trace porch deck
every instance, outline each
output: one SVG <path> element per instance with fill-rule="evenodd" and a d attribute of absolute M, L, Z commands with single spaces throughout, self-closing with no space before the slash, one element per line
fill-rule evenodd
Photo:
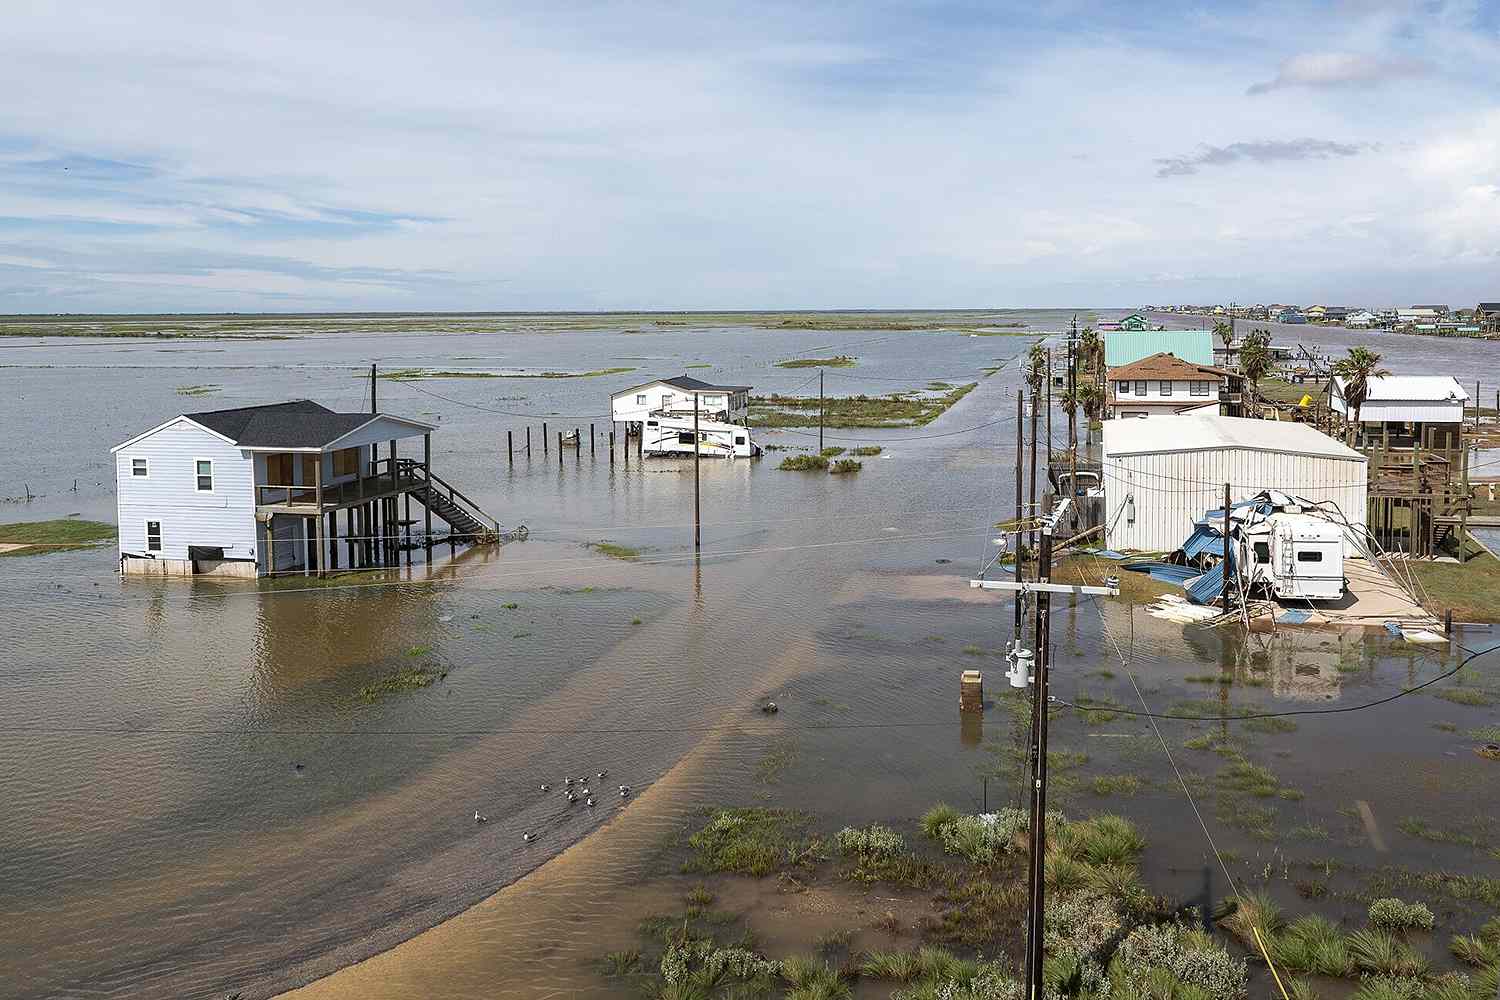
<path fill-rule="evenodd" d="M 323 487 L 321 509 L 318 504 L 316 488 L 306 486 L 256 486 L 256 507 L 258 512 L 296 514 L 307 516 L 321 512 L 335 511 L 350 508 L 370 501 L 422 490 L 428 485 L 425 478 L 403 469 L 393 478 L 388 472 Z"/>

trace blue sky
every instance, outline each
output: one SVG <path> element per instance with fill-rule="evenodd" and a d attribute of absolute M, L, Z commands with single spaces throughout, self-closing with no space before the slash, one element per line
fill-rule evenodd
<path fill-rule="evenodd" d="M 1174 301 L 1324 301 L 1377 304 L 1500 299 L 1500 19 L 1493 4 L 1418 2 L 1163 4 L 1017 3 L 655 4 L 30 4 L 9 13 L 0 45 L 0 79 L 11 98 L 0 112 L 0 312 L 487 309 L 784 308 L 1128 305 Z"/>

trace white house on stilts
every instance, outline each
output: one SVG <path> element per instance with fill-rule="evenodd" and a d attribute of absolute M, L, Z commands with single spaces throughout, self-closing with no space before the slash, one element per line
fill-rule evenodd
<path fill-rule="evenodd" d="M 642 453 L 649 455 L 694 454 L 696 439 L 699 453 L 706 457 L 750 457 L 760 453 L 760 447 L 753 442 L 748 424 L 750 386 L 714 385 L 685 375 L 655 381 L 622 390 L 611 396 L 612 420 L 625 423 L 627 436 L 640 436 Z"/>
<path fill-rule="evenodd" d="M 434 516 L 448 527 L 444 542 L 483 541 L 498 533 L 498 524 L 430 470 L 432 425 L 386 413 L 336 413 L 310 400 L 178 415 L 114 447 L 121 573 L 137 575 L 209 575 L 247 577 L 297 571 L 322 575 L 331 569 L 397 565 L 402 552 L 414 548 L 413 526 L 422 526 L 416 540 L 432 551 Z M 422 459 L 397 457 L 397 441 L 422 437 Z M 412 500 L 421 506 L 421 520 L 412 518 Z"/>

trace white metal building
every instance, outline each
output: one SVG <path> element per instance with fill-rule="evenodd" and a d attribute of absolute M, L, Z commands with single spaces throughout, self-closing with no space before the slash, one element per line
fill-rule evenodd
<path fill-rule="evenodd" d="M 1464 407 L 1470 397 L 1463 387 L 1452 376 L 1394 375 L 1368 379 L 1366 398 L 1358 410 L 1360 423 L 1388 423 L 1458 424 L 1463 422 Z M 1344 395 L 1346 381 L 1337 377 L 1329 385 L 1329 404 L 1334 411 L 1347 416 L 1349 408 Z"/>
<path fill-rule="evenodd" d="M 1205 511 L 1222 508 L 1224 484 L 1229 483 L 1232 502 L 1272 488 L 1316 501 L 1332 501 L 1352 525 L 1362 526 L 1366 518 L 1367 460 L 1363 455 L 1305 424 L 1189 413 L 1144 420 L 1118 419 L 1104 421 L 1102 465 L 1105 497 L 1106 545 L 1121 551 L 1172 551 L 1182 544 Z M 1346 545 L 1345 556 L 1358 554 L 1352 545 Z"/>

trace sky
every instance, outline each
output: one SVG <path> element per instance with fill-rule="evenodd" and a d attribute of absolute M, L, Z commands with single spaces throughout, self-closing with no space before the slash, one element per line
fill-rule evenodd
<path fill-rule="evenodd" d="M 1207 3 L 806 3 L 446 3 L 53 3 L 19 0 L 0 40 L 0 313 L 1057 307 L 1224 301 L 1387 305 L 1500 300 L 1500 2 Z"/>

